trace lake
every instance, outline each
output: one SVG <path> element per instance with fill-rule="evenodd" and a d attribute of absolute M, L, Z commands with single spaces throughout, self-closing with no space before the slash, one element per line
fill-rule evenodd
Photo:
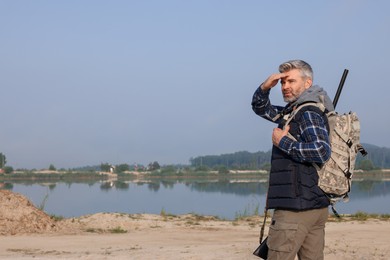
<path fill-rule="evenodd" d="M 68 218 L 101 212 L 116 212 L 133 214 L 138 213 L 144 213 L 159 214 L 163 212 L 176 215 L 190 213 L 217 216 L 221 218 L 231 220 L 238 216 L 251 215 L 255 213 L 263 213 L 265 202 L 265 196 L 268 182 L 256 180 L 226 181 L 155 181 L 125 181 L 82 183 L 9 183 L 5 186 L 14 192 L 22 194 L 29 198 L 37 207 L 42 208 L 49 214 Z M 349 203 L 339 202 L 336 207 L 340 214 L 351 214 L 361 211 L 368 213 L 385 214 L 390 214 L 390 181 L 354 181 Z"/>

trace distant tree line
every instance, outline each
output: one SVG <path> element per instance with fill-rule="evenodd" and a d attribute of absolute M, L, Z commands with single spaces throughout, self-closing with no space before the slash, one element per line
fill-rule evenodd
<path fill-rule="evenodd" d="M 190 167 L 197 172 L 204 172 L 210 170 L 216 170 L 220 173 L 227 173 L 231 170 L 270 170 L 271 150 L 270 150 L 266 152 L 262 151 L 254 152 L 243 151 L 218 155 L 209 155 L 190 158 Z M 99 165 L 79 167 L 77 168 L 69 169 L 69 171 L 91 172 L 100 171 L 120 173 L 128 171 L 156 171 L 156 170 L 164 172 L 169 170 L 173 172 L 182 171 L 189 167 L 186 165 L 174 165 L 162 166 L 156 161 L 154 161 L 145 166 L 138 164 L 129 165 L 125 163 L 116 165 L 112 165 L 108 163 L 102 163 Z M 370 171 L 368 170 L 383 169 L 390 169 L 390 148 L 376 146 L 369 144 L 363 144 L 364 148 L 368 151 L 368 154 L 365 158 L 358 154 L 355 168 Z M 13 173 L 14 169 L 10 166 L 7 165 L 7 159 L 4 153 L 0 153 L 0 172 L 7 174 Z M 56 167 L 52 164 L 50 164 L 49 169 L 55 171 Z M 59 169 L 63 171 L 66 169 Z"/>
<path fill-rule="evenodd" d="M 116 173 L 122 173 L 128 171 L 145 171 L 143 170 L 153 171 L 157 170 L 161 168 L 158 162 L 156 161 L 149 163 L 147 167 L 146 168 L 142 165 L 131 165 L 124 163 L 116 165 L 114 165 L 107 163 L 101 163 L 100 168 L 100 170 L 104 172 L 108 172 L 112 171 Z"/>
<path fill-rule="evenodd" d="M 271 155 L 271 151 L 263 152 L 261 151 L 253 153 L 245 151 L 239 151 L 241 152 L 229 153 L 231 154 L 214 155 L 200 156 L 190 159 L 191 166 L 196 167 L 205 167 L 214 168 L 223 166 L 229 169 L 240 169 L 244 170 L 249 169 L 265 169 L 269 168 L 269 166 Z"/>
<path fill-rule="evenodd" d="M 270 165 L 271 155 L 271 151 L 263 152 L 259 151 L 253 153 L 245 151 L 237 152 L 228 154 L 200 156 L 190 159 L 190 163 L 192 167 L 211 168 L 215 168 L 223 166 L 229 169 L 249 169 L 247 170 L 256 169 L 263 169 L 268 170 Z M 380 147 L 368 144 L 363 144 L 364 148 L 368 151 L 368 155 L 364 157 L 358 154 L 356 162 L 356 169 L 371 170 L 377 169 L 390 168 L 390 148 Z"/>

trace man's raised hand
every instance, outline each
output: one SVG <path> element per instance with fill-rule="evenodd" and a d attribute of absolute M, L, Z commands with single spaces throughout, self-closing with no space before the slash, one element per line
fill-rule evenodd
<path fill-rule="evenodd" d="M 267 91 L 275 86 L 276 86 L 280 79 L 281 79 L 286 76 L 285 73 L 276 73 L 271 75 L 266 79 L 262 85 L 262 89 L 263 91 Z"/>

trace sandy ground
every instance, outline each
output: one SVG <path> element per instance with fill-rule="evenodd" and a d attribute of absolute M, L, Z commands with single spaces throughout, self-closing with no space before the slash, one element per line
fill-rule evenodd
<path fill-rule="evenodd" d="M 167 216 L 140 214 L 133 215 L 116 213 L 103 213 L 56 221 L 37 209 L 23 196 L 7 191 L 0 190 L 0 259 L 260 259 L 252 255 L 253 250 L 258 246 L 258 237 L 261 221 L 261 217 L 253 217 L 242 219 L 238 221 L 224 221 L 211 217 L 191 215 Z M 356 221 L 328 222 L 326 229 L 326 238 L 325 259 L 389 259 L 390 253 L 390 221 L 372 220 Z"/>

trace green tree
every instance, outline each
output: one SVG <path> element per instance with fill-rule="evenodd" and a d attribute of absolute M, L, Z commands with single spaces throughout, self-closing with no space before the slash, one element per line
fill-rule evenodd
<path fill-rule="evenodd" d="M 149 163 L 148 168 L 151 172 L 152 171 L 160 169 L 160 166 L 158 162 L 156 161 L 152 162 L 154 163 Z"/>
<path fill-rule="evenodd" d="M 197 172 L 205 172 L 210 171 L 210 168 L 209 167 L 205 165 L 202 165 L 195 168 L 196 173 Z"/>
<path fill-rule="evenodd" d="M 7 161 L 6 160 L 6 156 L 2 153 L 0 153 L 0 168 L 4 168 L 4 166 L 5 166 Z"/>
<path fill-rule="evenodd" d="M 105 163 L 101 163 L 100 168 L 102 172 L 110 172 L 111 164 Z"/>
<path fill-rule="evenodd" d="M 5 174 L 9 174 L 13 172 L 14 171 L 13 167 L 9 166 L 5 166 L 7 167 L 4 167 L 4 172 Z"/>
<path fill-rule="evenodd" d="M 269 172 L 271 168 L 271 164 L 269 163 L 265 163 L 263 164 L 262 164 L 260 168 L 261 170 L 265 170 Z"/>
<path fill-rule="evenodd" d="M 221 174 L 228 174 L 229 173 L 229 169 L 225 166 L 222 166 L 218 167 L 218 173 Z"/>
<path fill-rule="evenodd" d="M 52 164 L 50 164 L 49 169 L 51 171 L 56 171 L 56 167 Z"/>
<path fill-rule="evenodd" d="M 129 171 L 130 170 L 130 166 L 127 164 L 119 164 L 121 165 L 117 165 L 115 168 L 115 172 L 118 173 L 122 173 L 126 171 Z"/>
<path fill-rule="evenodd" d="M 271 157 L 271 151 L 265 152 L 260 152 L 252 153 L 245 151 L 238 152 L 229 154 L 215 155 L 201 156 L 194 158 L 190 158 L 190 162 L 193 167 L 207 166 L 211 168 L 222 165 L 226 166 L 229 169 L 258 169 L 263 164 L 270 161 Z"/>
<path fill-rule="evenodd" d="M 161 168 L 161 170 L 162 173 L 167 173 L 172 174 L 176 172 L 177 170 L 177 168 L 173 165 L 168 165 Z"/>
<path fill-rule="evenodd" d="M 371 160 L 367 159 L 363 160 L 359 163 L 359 169 L 361 169 L 365 171 L 367 171 L 374 170 L 375 168 L 375 167 Z"/>

